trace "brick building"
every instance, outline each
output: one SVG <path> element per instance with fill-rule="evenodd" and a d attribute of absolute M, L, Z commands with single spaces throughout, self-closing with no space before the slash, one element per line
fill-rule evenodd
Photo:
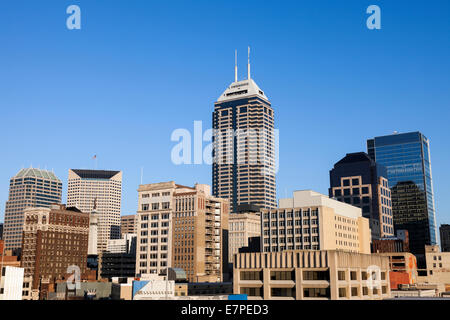
<path fill-rule="evenodd" d="M 32 289 L 38 289 L 41 283 L 52 283 L 59 279 L 64 279 L 68 271 L 68 266 L 77 266 L 80 270 L 80 276 L 86 273 L 87 263 L 88 238 L 89 226 L 89 215 L 80 211 L 75 208 L 68 208 L 64 205 L 57 204 L 47 208 L 31 208 L 25 210 L 25 217 L 23 235 L 22 258 L 21 264 L 25 271 L 25 277 L 29 276 L 33 276 Z"/>

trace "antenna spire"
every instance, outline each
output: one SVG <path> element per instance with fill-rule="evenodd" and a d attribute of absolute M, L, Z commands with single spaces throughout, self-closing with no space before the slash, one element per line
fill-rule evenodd
<path fill-rule="evenodd" d="M 252 79 L 251 78 L 250 65 L 250 45 L 248 48 L 248 80 Z"/>
<path fill-rule="evenodd" d="M 235 50 L 235 82 L 239 81 L 238 80 L 238 75 L 237 60 L 237 50 Z"/>

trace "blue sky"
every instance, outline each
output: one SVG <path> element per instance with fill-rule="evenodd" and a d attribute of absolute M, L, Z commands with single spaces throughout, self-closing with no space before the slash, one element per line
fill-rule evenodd
<path fill-rule="evenodd" d="M 239 78 L 246 77 L 246 51 L 249 44 L 252 49 L 252 76 L 272 102 L 280 135 L 280 170 L 277 176 L 278 196 L 283 197 L 298 189 L 312 189 L 326 194 L 329 182 L 329 169 L 348 152 L 365 151 L 365 139 L 394 132 L 422 131 L 430 140 L 438 223 L 450 223 L 449 120 L 450 89 L 449 1 L 247 1 L 165 1 L 49 0 L 43 1 L 3 0 L 0 4 L 0 151 L 0 220 L 3 220 L 4 208 L 8 195 L 9 179 L 23 167 L 34 166 L 54 170 L 64 184 L 65 203 L 68 168 L 94 168 L 93 154 L 98 154 L 98 169 L 122 170 L 124 174 L 122 214 L 130 214 L 136 211 L 141 167 L 144 167 L 144 183 L 174 180 L 182 184 L 211 183 L 211 168 L 207 165 L 177 166 L 171 163 L 170 152 L 176 143 L 170 141 L 171 132 L 179 127 L 193 131 L 193 120 L 201 120 L 205 129 L 210 128 L 213 103 L 233 80 L 234 50 L 238 50 Z M 82 30 L 66 29 L 66 8 L 73 3 L 81 7 Z M 367 30 L 365 9 L 373 3 L 381 7 L 381 30 Z"/>

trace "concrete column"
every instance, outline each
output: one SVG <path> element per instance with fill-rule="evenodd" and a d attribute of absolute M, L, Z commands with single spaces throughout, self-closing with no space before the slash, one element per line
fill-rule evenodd
<path fill-rule="evenodd" d="M 271 298 L 270 295 L 270 271 L 271 269 L 266 268 L 264 269 L 263 270 L 263 298 L 264 300 L 268 300 Z"/>
<path fill-rule="evenodd" d="M 304 299 L 303 292 L 303 276 L 302 269 L 300 268 L 295 268 L 295 280 L 296 296 L 296 300 L 302 300 Z"/>

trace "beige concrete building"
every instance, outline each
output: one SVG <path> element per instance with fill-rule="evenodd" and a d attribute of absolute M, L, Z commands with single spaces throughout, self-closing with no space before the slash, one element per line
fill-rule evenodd
<path fill-rule="evenodd" d="M 370 255 L 331 250 L 311 251 L 296 251 L 254 253 L 241 253 L 234 256 L 233 289 L 234 294 L 247 294 L 250 301 L 261 299 L 268 300 L 343 300 L 382 299 L 390 297 L 389 276 L 389 258 L 374 254 Z"/>
<path fill-rule="evenodd" d="M 371 233 L 368 219 L 361 216 L 361 209 L 338 201 L 316 192 L 309 190 L 295 191 L 292 198 L 280 199 L 278 209 L 261 209 L 261 247 L 263 252 L 279 252 L 287 250 L 339 250 L 360 253 L 370 254 Z"/>
<path fill-rule="evenodd" d="M 254 237 L 261 237 L 261 222 L 260 213 L 248 212 L 244 212 L 242 213 L 234 213 L 229 215 L 229 262 L 232 263 L 233 259 L 233 255 L 238 253 L 240 248 L 247 247 L 249 244 L 249 238 Z"/>
<path fill-rule="evenodd" d="M 223 281 L 228 259 L 228 245 L 227 241 L 229 204 L 227 200 L 213 197 L 210 193 L 210 186 L 197 184 L 193 188 L 176 184 L 172 181 L 145 185 L 141 185 L 138 190 L 138 216 L 136 274 L 158 274 L 165 273 L 168 267 L 179 268 L 184 270 L 189 281 L 194 282 L 211 281 L 209 282 Z"/>
<path fill-rule="evenodd" d="M 136 234 L 137 232 L 137 215 L 124 215 L 126 216 L 121 216 L 121 236 L 123 237 L 124 234 Z"/>
<path fill-rule="evenodd" d="M 77 208 L 83 212 L 92 212 L 96 201 L 96 206 L 98 221 L 97 227 L 98 233 L 97 250 L 99 254 L 106 249 L 108 239 L 120 239 L 120 219 L 121 203 L 122 181 L 122 171 L 116 171 L 93 170 L 77 169 L 69 169 L 68 183 L 67 206 Z"/>
<path fill-rule="evenodd" d="M 441 252 L 438 245 L 425 246 L 426 270 L 419 270 L 419 274 L 418 281 L 420 283 L 432 284 L 437 285 L 437 289 L 438 293 L 450 291 L 450 252 Z"/>

